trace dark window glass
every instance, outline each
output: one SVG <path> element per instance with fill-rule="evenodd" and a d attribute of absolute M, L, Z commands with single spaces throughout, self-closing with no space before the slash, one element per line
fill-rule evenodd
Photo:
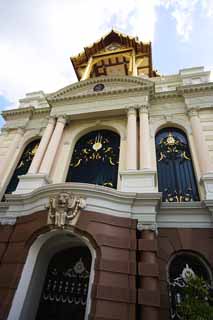
<path fill-rule="evenodd" d="M 80 138 L 76 144 L 71 161 L 66 181 L 69 182 L 78 182 L 95 184 L 109 187 L 113 188 L 117 188 L 117 178 L 118 172 L 119 154 L 120 138 L 118 134 L 107 130 L 101 130 L 97 131 L 94 131 Z"/>
<path fill-rule="evenodd" d="M 74 247 L 60 252 L 54 255 L 49 264 L 38 310 L 36 320 L 63 320 L 65 319 L 80 320 L 84 319 L 87 300 L 91 262 L 91 255 L 89 249 L 85 247 Z"/>
<path fill-rule="evenodd" d="M 5 193 L 7 194 L 15 191 L 19 181 L 19 176 L 24 175 L 27 173 L 32 161 L 35 154 L 39 145 L 40 140 L 34 140 L 33 142 L 29 143 L 25 149 L 19 162 L 8 185 Z"/>
<path fill-rule="evenodd" d="M 187 277 L 192 276 L 198 276 L 204 279 L 210 290 L 211 280 L 210 275 L 208 270 L 206 266 L 201 259 L 199 259 L 196 255 L 187 253 L 183 253 L 176 256 L 172 261 L 170 265 L 169 272 L 169 289 L 170 303 L 171 319 L 178 320 L 183 319 L 178 312 L 178 307 L 177 309 L 178 304 L 182 301 L 183 297 L 183 289 L 187 284 Z"/>
<path fill-rule="evenodd" d="M 199 201 L 199 197 L 197 187 L 193 166 L 191 155 L 186 135 L 180 130 L 176 128 L 165 128 L 160 131 L 156 136 L 155 143 L 156 141 L 156 151 L 157 163 L 158 181 L 159 191 L 163 193 L 163 201 L 170 202 L 178 202 Z"/>

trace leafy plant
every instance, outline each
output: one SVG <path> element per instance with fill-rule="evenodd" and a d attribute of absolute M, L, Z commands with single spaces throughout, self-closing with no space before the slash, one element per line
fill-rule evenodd
<path fill-rule="evenodd" d="M 213 320 L 213 304 L 212 306 L 213 301 L 210 290 L 207 284 L 203 278 L 196 276 L 189 275 L 186 280 L 186 285 L 182 288 L 181 301 L 177 306 L 178 312 L 182 319 L 187 320 Z"/>

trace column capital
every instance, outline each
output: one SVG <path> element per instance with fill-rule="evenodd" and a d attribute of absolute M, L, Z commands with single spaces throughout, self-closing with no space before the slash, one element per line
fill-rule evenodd
<path fill-rule="evenodd" d="M 136 115 L 137 113 L 137 106 L 130 106 L 128 107 L 127 108 L 127 114 L 130 115 Z"/>
<path fill-rule="evenodd" d="M 49 124 L 55 124 L 56 120 L 56 117 L 54 116 L 49 116 L 47 117 L 48 123 Z"/>
<path fill-rule="evenodd" d="M 17 133 L 21 135 L 23 135 L 25 132 L 25 128 L 20 126 L 20 127 L 17 128 Z"/>
<path fill-rule="evenodd" d="M 140 105 L 138 106 L 139 112 L 140 113 L 138 114 L 149 113 L 149 105 Z"/>
<path fill-rule="evenodd" d="M 152 231 L 156 233 L 157 233 L 157 224 L 155 223 L 149 224 L 145 223 L 147 224 L 142 223 L 144 222 L 138 221 L 137 226 L 137 230 L 140 231 Z"/>
<path fill-rule="evenodd" d="M 190 118 L 195 116 L 198 117 L 199 113 L 197 108 L 193 107 L 194 108 L 190 108 L 187 113 L 188 113 L 188 115 Z"/>
<path fill-rule="evenodd" d="M 67 121 L 67 119 L 66 115 L 59 115 L 57 118 L 57 123 L 61 123 L 65 125 Z"/>

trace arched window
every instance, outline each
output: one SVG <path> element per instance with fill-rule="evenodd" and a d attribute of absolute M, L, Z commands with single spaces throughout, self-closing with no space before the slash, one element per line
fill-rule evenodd
<path fill-rule="evenodd" d="M 197 187 L 193 166 L 191 155 L 186 135 L 180 129 L 168 127 L 161 130 L 157 133 L 155 141 L 156 145 L 157 168 L 158 176 L 158 181 L 159 191 L 163 193 L 163 201 L 170 202 L 179 202 L 198 201 L 199 197 Z"/>
<path fill-rule="evenodd" d="M 24 150 L 24 151 L 18 164 L 8 185 L 5 193 L 7 194 L 15 191 L 19 181 L 19 176 L 24 175 L 27 173 L 32 161 L 35 154 L 39 145 L 40 139 L 38 141 L 38 139 L 29 143 Z"/>
<path fill-rule="evenodd" d="M 83 320 L 85 313 L 87 301 L 87 297 L 91 264 L 91 255 L 89 249 L 86 247 L 73 247 L 56 253 L 52 258 L 49 264 L 44 285 L 36 318 L 36 320 L 50 319 L 59 320 L 64 319 Z"/>
<path fill-rule="evenodd" d="M 197 276 L 204 279 L 210 290 L 212 276 L 210 270 L 204 260 L 199 257 L 193 253 L 187 252 L 183 252 L 178 254 L 174 257 L 170 263 L 168 273 L 168 274 L 170 305 L 171 319 L 178 320 L 183 319 L 178 312 L 178 304 L 182 303 L 183 297 L 183 291 L 187 283 L 187 278 L 190 276 Z"/>
<path fill-rule="evenodd" d="M 118 170 L 119 156 L 120 136 L 112 131 L 106 130 L 100 130 L 91 132 L 85 135 L 78 140 L 75 146 L 69 169 L 66 181 L 69 182 L 78 182 L 95 184 L 109 187 L 113 188 L 117 188 L 117 180 Z"/>

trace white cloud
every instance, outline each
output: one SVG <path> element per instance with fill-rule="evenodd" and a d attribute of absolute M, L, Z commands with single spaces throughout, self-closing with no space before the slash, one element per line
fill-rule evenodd
<path fill-rule="evenodd" d="M 211 0 L 202 0 L 202 6 L 205 14 L 209 17 L 213 17 L 213 1 Z"/>
<path fill-rule="evenodd" d="M 212 0 L 110 0 L 103 2 L 96 0 L 44 0 L 31 0 L 13 1 L 13 5 L 9 4 L 7 0 L 0 0 L 0 90 L 6 97 L 14 102 L 23 97 L 26 92 L 41 90 L 48 92 L 56 90 L 76 80 L 69 57 L 78 53 L 86 46 L 91 44 L 113 27 L 131 35 L 136 36 L 145 41 L 154 39 L 155 29 L 157 18 L 157 7 L 162 6 L 168 9 L 176 21 L 177 32 L 183 40 L 187 40 L 193 27 L 193 17 L 196 6 L 201 5 L 203 12 L 209 15 L 213 15 L 213 7 Z"/>
<path fill-rule="evenodd" d="M 7 97 L 13 101 L 22 97 L 27 92 L 38 90 L 42 89 L 47 92 L 51 92 L 76 80 L 69 57 L 76 54 L 83 49 L 83 47 L 91 44 L 113 27 L 124 32 L 131 34 L 145 40 L 153 40 L 154 35 L 155 13 L 155 0 L 109 0 L 104 4 L 97 0 L 92 0 L 88 1 L 84 0 L 47 0 L 43 1 L 31 0 L 32 1 L 24 0 L 20 2 L 14 2 L 12 7 L 6 0 L 1 2 L 0 7 L 1 16 L 0 23 L 0 89 Z"/>
<path fill-rule="evenodd" d="M 159 0 L 160 5 L 164 6 L 171 11 L 171 14 L 176 21 L 176 29 L 178 34 L 179 34 L 183 41 L 187 41 L 193 28 L 193 16 L 197 5 L 199 0 Z"/>

